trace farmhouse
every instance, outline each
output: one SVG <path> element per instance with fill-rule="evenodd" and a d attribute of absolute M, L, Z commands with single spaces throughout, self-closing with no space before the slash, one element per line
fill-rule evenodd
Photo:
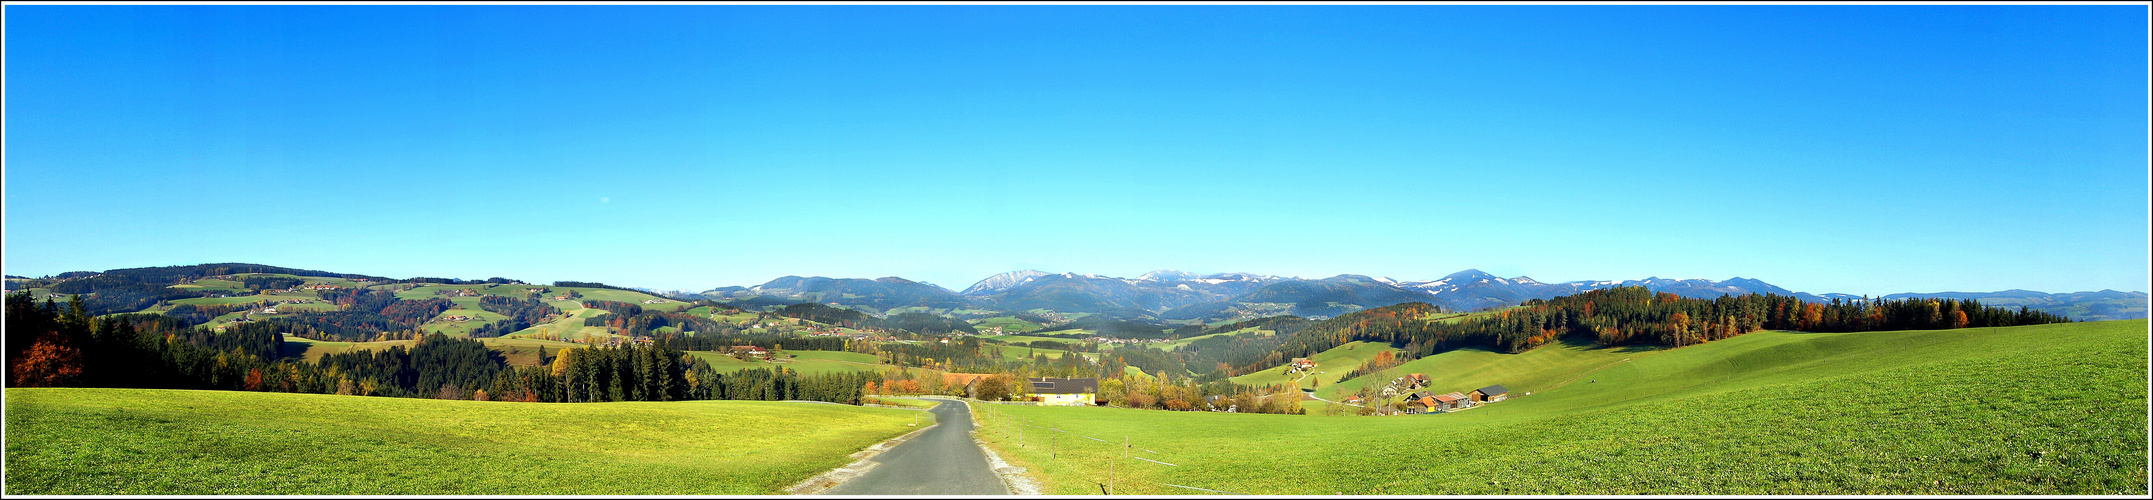
<path fill-rule="evenodd" d="M 1474 391 L 1470 394 L 1471 402 L 1480 403 L 1495 402 L 1504 400 L 1508 398 L 1507 389 L 1499 385 L 1492 385 Z"/>
<path fill-rule="evenodd" d="M 732 346 L 729 351 L 737 356 L 750 356 L 768 360 L 769 356 L 769 352 L 757 346 Z"/>
<path fill-rule="evenodd" d="M 1031 385 L 1031 401 L 1039 402 L 1043 405 L 1074 406 L 1083 406 L 1097 404 L 1098 384 L 1096 378 L 1027 378 Z"/>
<path fill-rule="evenodd" d="M 1406 377 L 1407 382 L 1410 382 L 1410 389 L 1419 389 L 1425 387 L 1430 379 L 1423 373 L 1412 373 Z"/>
<path fill-rule="evenodd" d="M 1431 407 L 1432 410 L 1441 411 L 1445 411 L 1463 408 L 1467 403 L 1465 399 L 1456 395 L 1449 394 L 1433 396 L 1430 398 L 1434 403 Z"/>
<path fill-rule="evenodd" d="M 945 384 L 951 386 L 960 386 L 965 388 L 963 394 L 976 394 L 976 385 L 981 381 L 995 375 L 993 374 L 951 373 L 943 374 Z"/>

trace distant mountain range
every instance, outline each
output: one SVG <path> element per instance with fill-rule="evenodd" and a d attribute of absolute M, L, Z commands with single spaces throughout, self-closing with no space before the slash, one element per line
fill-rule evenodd
<path fill-rule="evenodd" d="M 1525 277 L 1505 278 L 1470 269 L 1434 280 L 1411 282 L 1357 275 L 1310 279 L 1239 273 L 1198 274 L 1162 269 L 1134 278 L 1024 270 L 994 275 L 958 293 L 938 286 L 892 277 L 870 280 L 788 276 L 754 287 L 727 287 L 708 290 L 702 295 L 749 308 L 811 301 L 878 312 L 909 307 L 940 309 L 984 308 L 1011 311 L 1043 310 L 1064 313 L 1089 313 L 1124 320 L 1216 320 L 1284 314 L 1321 318 L 1405 302 L 1427 302 L 1458 311 L 1483 310 L 1617 286 L 1636 286 L 1697 299 L 1759 292 L 1786 295 L 1817 302 L 1862 298 L 1854 295 L 1794 292 L 1756 279 L 1736 277 L 1725 280 L 1647 278 L 1639 280 L 1544 283 Z M 1896 294 L 1885 298 L 1973 298 L 1998 306 L 2023 306 L 2089 320 L 2147 318 L 2147 293 L 2106 291 L 2059 294 L 2012 290 L 1989 293 Z"/>

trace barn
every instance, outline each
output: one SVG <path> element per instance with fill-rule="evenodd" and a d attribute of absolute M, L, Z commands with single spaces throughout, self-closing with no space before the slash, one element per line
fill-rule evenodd
<path fill-rule="evenodd" d="M 1476 403 L 1484 403 L 1501 401 L 1508 398 L 1508 390 L 1502 386 L 1498 385 L 1492 385 L 1475 390 L 1469 395 L 1472 401 Z"/>

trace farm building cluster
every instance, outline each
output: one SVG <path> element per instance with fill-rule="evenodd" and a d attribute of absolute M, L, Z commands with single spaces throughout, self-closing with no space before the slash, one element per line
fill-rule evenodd
<path fill-rule="evenodd" d="M 1399 401 L 1404 412 L 1410 414 L 1439 413 L 1472 408 L 1483 404 L 1503 401 L 1510 397 L 1509 390 L 1501 385 L 1493 385 L 1466 392 L 1455 391 L 1439 393 L 1427 388 L 1430 379 L 1423 373 L 1413 373 L 1390 380 L 1374 393 L 1366 396 L 1358 395 L 1349 396 L 1343 402 L 1354 405 L 1365 405 L 1364 398 L 1376 401 Z"/>
<path fill-rule="evenodd" d="M 1122 345 L 1131 344 L 1154 343 L 1167 343 L 1173 341 L 1166 339 L 1124 339 L 1099 336 L 1083 339 L 1086 341 L 1101 344 Z"/>

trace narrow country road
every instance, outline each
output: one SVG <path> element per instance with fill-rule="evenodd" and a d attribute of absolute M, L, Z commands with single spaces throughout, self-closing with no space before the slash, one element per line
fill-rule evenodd
<path fill-rule="evenodd" d="M 978 448 L 970 434 L 973 427 L 968 407 L 958 401 L 943 401 L 932 410 L 939 424 L 918 436 L 903 442 L 872 459 L 879 464 L 865 474 L 820 493 L 828 495 L 1011 495 L 1010 491 L 990 467 L 983 452 Z"/>

